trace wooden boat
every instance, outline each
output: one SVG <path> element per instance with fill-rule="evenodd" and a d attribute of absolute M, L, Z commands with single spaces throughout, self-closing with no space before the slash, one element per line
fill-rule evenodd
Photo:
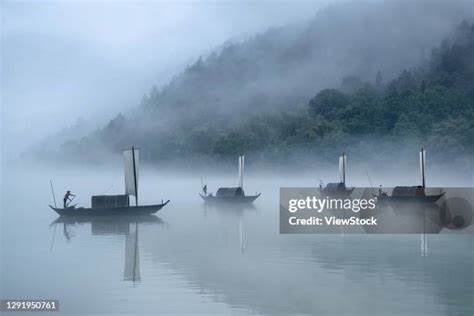
<path fill-rule="evenodd" d="M 250 196 L 245 195 L 243 187 L 244 161 L 244 155 L 239 156 L 239 187 L 227 187 L 218 189 L 215 195 L 211 193 L 207 195 L 207 190 L 203 188 L 203 193 L 199 194 L 205 202 L 218 203 L 241 203 L 243 204 L 248 203 L 252 203 L 262 194 L 260 193 Z"/>
<path fill-rule="evenodd" d="M 339 198 L 343 199 L 346 198 L 350 198 L 354 188 L 346 188 L 346 170 L 347 156 L 343 152 L 339 159 L 339 174 L 340 182 L 332 183 L 328 183 L 323 189 L 322 182 L 320 184 L 319 192 L 324 196 L 335 198 Z"/>
<path fill-rule="evenodd" d="M 253 203 L 261 194 L 261 193 L 251 196 L 246 196 L 242 189 L 242 193 L 241 195 L 237 194 L 227 195 L 229 194 L 222 194 L 219 192 L 223 189 L 227 191 L 237 191 L 242 188 L 238 187 L 236 188 L 221 188 L 217 191 L 216 196 L 212 194 L 207 195 L 199 194 L 205 202 L 212 202 L 235 203 Z"/>
<path fill-rule="evenodd" d="M 391 196 L 383 192 L 376 196 L 378 204 L 379 203 L 434 203 L 440 199 L 446 192 L 441 192 L 440 194 L 430 195 L 425 195 L 425 188 L 422 186 L 398 186 L 393 189 Z"/>
<path fill-rule="evenodd" d="M 63 208 L 54 207 L 49 205 L 59 216 L 107 216 L 130 215 L 147 215 L 154 214 L 169 203 L 169 200 L 163 203 L 151 205 L 138 205 L 138 172 L 139 150 L 133 147 L 123 151 L 125 180 L 125 195 L 119 195 L 109 196 L 111 195 L 91 196 L 91 208 L 77 207 L 77 204 Z M 135 196 L 135 206 L 130 206 L 129 196 Z M 53 195 L 54 198 L 54 190 Z"/>
<path fill-rule="evenodd" d="M 421 186 L 417 186 L 413 187 L 395 187 L 394 192 L 391 196 L 384 194 L 377 196 L 377 202 L 380 203 L 388 202 L 389 203 L 434 203 L 440 199 L 445 193 L 445 192 L 435 195 L 418 195 L 414 194 L 408 195 L 397 195 L 396 190 L 405 189 L 408 191 L 423 189 Z"/>
<path fill-rule="evenodd" d="M 446 192 L 442 192 L 439 194 L 427 195 L 425 191 L 426 187 L 425 174 L 425 165 L 426 151 L 422 148 L 419 154 L 420 160 L 421 186 L 398 186 L 394 188 L 391 195 L 388 194 L 379 189 L 379 194 L 375 195 L 378 203 L 434 203 L 440 199 Z"/>
<path fill-rule="evenodd" d="M 63 208 L 56 208 L 50 205 L 49 205 L 58 215 L 63 216 L 95 216 L 114 215 L 121 216 L 125 215 L 129 216 L 142 215 L 148 215 L 153 214 L 157 212 L 169 203 L 169 200 L 164 203 L 153 205 L 134 206 L 122 207 L 96 208 L 73 207 Z"/>
<path fill-rule="evenodd" d="M 150 215 L 147 214 L 143 215 L 119 215 L 111 217 L 106 215 L 104 216 L 96 215 L 90 216 L 86 215 L 66 216 L 60 216 L 55 219 L 50 225 L 50 227 L 56 224 L 68 224 L 72 225 L 81 224 L 111 224 L 109 225 L 124 224 L 136 223 L 145 224 L 164 224 L 163 220 L 155 215 Z"/>

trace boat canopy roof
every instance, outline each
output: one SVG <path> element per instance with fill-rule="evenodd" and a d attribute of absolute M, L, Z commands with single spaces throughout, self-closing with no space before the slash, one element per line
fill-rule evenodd
<path fill-rule="evenodd" d="M 244 196 L 244 192 L 242 188 L 240 187 L 232 187 L 228 188 L 219 188 L 217 191 L 216 196 L 219 197 L 231 197 Z"/>
<path fill-rule="evenodd" d="M 392 196 L 425 196 L 425 194 L 424 190 L 422 186 L 398 186 L 393 189 Z"/>
<path fill-rule="evenodd" d="M 329 192 L 336 191 L 346 190 L 346 187 L 344 183 L 342 182 L 338 182 L 340 183 L 328 183 L 325 189 L 325 191 L 331 191 Z"/>
<path fill-rule="evenodd" d="M 129 207 L 129 196 L 127 195 L 99 195 L 95 196 L 91 196 L 91 207 L 94 208 L 103 208 L 124 207 Z"/>

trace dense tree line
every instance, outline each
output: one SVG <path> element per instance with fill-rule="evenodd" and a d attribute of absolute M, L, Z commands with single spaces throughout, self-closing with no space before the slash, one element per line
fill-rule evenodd
<path fill-rule="evenodd" d="M 210 128 L 198 128 L 191 130 L 184 144 L 189 150 L 224 157 L 246 152 L 256 152 L 271 156 L 276 153 L 288 152 L 296 147 L 309 149 L 324 148 L 326 153 L 333 154 L 333 150 L 358 147 L 363 143 L 372 143 L 359 149 L 364 150 L 380 141 L 381 148 L 388 143 L 408 143 L 414 146 L 427 146 L 439 155 L 450 157 L 454 155 L 471 154 L 474 147 L 474 26 L 463 21 L 452 41 L 445 40 L 439 48 L 434 49 L 431 59 L 425 64 L 415 69 L 402 72 L 396 79 L 384 84 L 379 73 L 372 84 L 353 77 L 345 79 L 339 89 L 326 89 L 321 91 L 304 106 L 296 106 L 293 110 L 271 114 L 263 114 L 241 121 L 226 129 L 217 131 Z"/>
<path fill-rule="evenodd" d="M 380 70 L 372 80 L 363 79 L 353 76 L 345 78 L 337 89 L 324 89 L 308 100 L 295 98 L 278 100 L 278 103 L 292 102 L 284 109 L 277 107 L 273 110 L 267 106 L 265 111 L 233 111 L 226 107 L 227 114 L 215 109 L 195 108 L 186 100 L 178 101 L 180 92 L 172 90 L 179 85 L 171 85 L 171 90 L 159 91 L 155 89 L 144 99 L 142 112 L 125 116 L 120 114 L 107 125 L 93 134 L 80 140 L 66 143 L 61 147 L 61 152 L 70 156 L 99 160 L 103 158 L 103 152 L 117 152 L 131 144 L 145 148 L 142 156 L 148 161 L 181 160 L 205 161 L 214 160 L 223 161 L 233 159 L 242 152 L 253 156 L 253 160 L 274 161 L 280 159 L 285 160 L 303 152 L 333 159 L 335 154 L 343 150 L 362 155 L 381 151 L 395 153 L 404 148 L 429 147 L 431 154 L 446 158 L 462 155 L 472 155 L 474 140 L 474 26 L 464 21 L 454 35 L 432 51 L 431 57 L 416 68 L 404 71 L 395 79 L 385 82 Z M 210 71 L 201 59 L 187 70 L 188 76 L 176 80 L 184 81 L 180 87 L 193 85 L 192 75 Z M 211 94 L 203 93 L 204 89 L 213 89 L 211 85 L 204 81 L 203 86 L 193 87 L 195 102 L 212 102 Z M 258 107 L 260 102 L 269 103 L 272 97 L 261 94 L 252 96 L 252 107 Z M 173 107 L 153 106 L 153 100 L 166 100 L 173 97 Z M 231 80 L 225 84 L 238 87 L 237 83 Z M 222 56 L 213 56 L 222 64 Z M 239 95 L 239 91 L 235 91 L 232 102 L 236 102 L 235 95 Z M 172 115 L 174 119 L 167 125 L 167 121 Z"/>

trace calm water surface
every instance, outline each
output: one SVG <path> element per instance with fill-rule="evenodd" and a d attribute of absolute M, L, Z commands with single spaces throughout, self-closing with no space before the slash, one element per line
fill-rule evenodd
<path fill-rule="evenodd" d="M 428 256 L 421 256 L 420 236 L 328 235 L 278 235 L 278 186 L 302 186 L 308 183 L 286 177 L 258 180 L 250 176 L 246 179 L 247 193 L 262 192 L 261 198 L 250 208 L 225 208 L 205 207 L 197 194 L 200 188 L 200 176 L 177 177 L 143 172 L 141 176 L 141 203 L 146 204 L 170 198 L 171 203 L 154 216 L 135 219 L 85 219 L 81 221 L 57 221 L 57 215 L 47 207 L 52 203 L 49 179 L 41 170 L 10 173 L 4 170 L 10 184 L 2 183 L 1 279 L 0 298 L 50 298 L 60 300 L 60 314 L 94 315 L 105 314 L 190 314 L 275 315 L 279 314 L 362 315 L 474 315 L 474 239 L 472 235 L 428 235 Z M 73 170 L 54 174 L 54 180 L 58 204 L 67 188 L 78 194 L 77 201 L 88 207 L 90 194 L 120 194 L 124 185 L 121 173 Z M 232 185 L 237 180 L 231 176 L 206 179 L 211 192 L 220 184 Z"/>

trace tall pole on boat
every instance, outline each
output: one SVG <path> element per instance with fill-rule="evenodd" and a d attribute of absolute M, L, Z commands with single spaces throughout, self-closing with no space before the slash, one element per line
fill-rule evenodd
<path fill-rule="evenodd" d="M 424 190 L 426 186 L 425 181 L 425 151 L 422 147 L 421 149 L 420 154 L 420 166 L 422 182 L 422 187 Z"/>
<path fill-rule="evenodd" d="M 339 157 L 339 181 L 345 185 L 346 179 L 345 180 L 346 166 L 346 157 L 344 152 L 343 151 L 342 156 Z"/>
<path fill-rule="evenodd" d="M 238 187 L 242 188 L 243 184 L 242 174 L 243 172 L 243 165 L 242 163 L 243 157 L 241 154 L 239 157 L 238 163 L 239 161 L 239 166 L 238 168 L 239 172 L 238 177 L 239 175 L 238 182 Z"/>
<path fill-rule="evenodd" d="M 244 165 L 244 155 L 240 155 L 242 156 L 239 156 L 239 187 L 243 189 L 243 183 Z"/>
<path fill-rule="evenodd" d="M 132 157 L 133 165 L 134 183 L 135 194 L 136 202 L 136 206 L 138 206 L 138 196 L 137 181 L 136 166 L 135 155 L 135 151 L 133 145 L 132 147 Z"/>
<path fill-rule="evenodd" d="M 244 182 L 244 161 L 245 157 L 243 154 L 241 157 L 241 186 L 243 190 Z"/>
<path fill-rule="evenodd" d="M 239 156 L 238 161 L 238 187 L 241 187 L 241 156 Z"/>
<path fill-rule="evenodd" d="M 343 182 L 345 186 L 346 180 L 346 157 L 344 151 L 342 155 L 343 163 Z"/>

